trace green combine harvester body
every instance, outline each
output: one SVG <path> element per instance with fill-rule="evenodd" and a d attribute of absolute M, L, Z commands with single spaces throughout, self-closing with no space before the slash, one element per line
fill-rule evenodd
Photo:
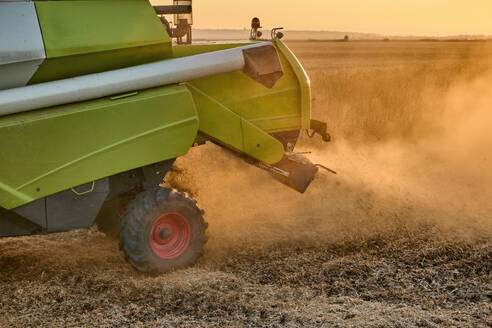
<path fill-rule="evenodd" d="M 0 2 L 0 46 L 0 235 L 11 236 L 62 231 L 93 226 L 96 218 L 103 223 L 106 216 L 119 218 L 133 214 L 126 209 L 129 203 L 139 200 L 138 194 L 163 193 L 158 187 L 175 159 L 186 154 L 192 146 L 211 141 L 231 150 L 302 192 L 306 189 L 318 169 L 312 164 L 300 164 L 290 157 L 300 131 L 311 129 L 309 79 L 296 57 L 280 40 L 261 43 L 209 43 L 175 46 L 149 2 L 141 0 L 83 1 L 60 1 Z M 123 250 L 133 265 L 142 270 L 166 270 L 190 265 L 193 255 L 185 255 L 201 233 L 194 233 L 193 222 L 185 223 L 180 217 L 151 218 L 150 231 L 143 231 L 144 238 L 152 251 L 148 261 L 135 261 L 135 249 L 125 249 L 125 228 L 133 223 L 120 225 Z M 166 69 L 157 78 L 168 75 L 171 82 L 141 82 L 142 88 L 134 88 L 132 79 L 111 78 L 116 73 L 138 78 L 141 71 L 152 72 L 154 65 L 160 65 Z M 230 55 L 233 50 L 240 54 L 239 61 L 231 58 L 231 71 L 216 69 L 204 59 Z M 289 182 L 290 169 L 277 163 L 300 165 L 305 172 L 301 182 Z M 176 237 L 180 245 L 188 244 L 177 257 L 169 256 L 179 251 L 158 251 L 155 247 L 168 247 Z M 106 80 L 119 86 L 115 89 L 102 87 L 85 92 L 86 81 L 96 81 L 106 87 Z M 174 191 L 166 190 L 168 202 L 179 201 Z M 176 212 L 189 221 L 194 216 L 174 208 L 172 214 Z M 11 34 L 2 27 L 8 27 L 9 21 L 17 23 Z M 189 233 L 181 236 L 180 227 L 188 227 Z M 28 48 L 19 42 L 23 38 L 28 41 Z M 186 198 L 177 208 L 187 207 Z M 151 229 L 160 229 L 153 239 Z M 75 83 L 80 87 L 64 88 Z M 237 69 L 237 63 L 242 63 L 243 69 Z M 15 19 L 20 14 L 24 22 Z"/>

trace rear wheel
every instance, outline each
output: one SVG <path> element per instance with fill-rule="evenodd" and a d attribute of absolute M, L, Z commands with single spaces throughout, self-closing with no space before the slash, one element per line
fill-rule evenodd
<path fill-rule="evenodd" d="M 135 193 L 127 193 L 109 201 L 106 201 L 99 213 L 95 221 L 97 227 L 99 231 L 111 237 L 116 238 L 120 237 L 121 223 L 121 219 L 125 212 L 125 209 L 129 202 L 135 199 Z"/>
<path fill-rule="evenodd" d="M 164 188 L 146 191 L 139 195 L 127 206 L 127 210 L 122 219 L 122 227 L 120 237 L 120 245 L 128 261 L 138 270 L 148 272 L 154 271 L 163 272 L 184 268 L 193 265 L 203 253 L 203 248 L 206 241 L 205 231 L 207 226 L 203 219 L 202 211 L 198 208 L 196 202 L 188 197 L 184 193 Z"/>

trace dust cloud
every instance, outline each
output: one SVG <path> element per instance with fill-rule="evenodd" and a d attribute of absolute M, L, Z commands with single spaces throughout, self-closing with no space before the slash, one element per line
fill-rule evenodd
<path fill-rule="evenodd" d="M 401 137 L 384 136 L 381 140 L 364 141 L 360 138 L 335 138 L 335 142 L 328 144 L 302 136 L 297 151 L 311 151 L 310 159 L 339 171 L 337 176 L 321 171 L 305 195 L 298 194 L 272 179 L 267 173 L 246 164 L 229 153 L 212 144 L 194 149 L 186 156 L 177 161 L 177 170 L 170 175 L 171 183 L 190 192 L 206 210 L 210 237 L 208 254 L 223 255 L 242 248 L 259 248 L 283 244 L 310 246 L 382 238 L 399 238 L 419 233 L 434 234 L 436 238 L 463 239 L 490 237 L 492 233 L 492 168 L 489 162 L 492 148 L 492 97 L 490 89 L 492 74 L 487 73 L 472 80 L 461 79 L 458 75 L 445 90 L 433 90 L 431 85 L 424 91 L 427 98 L 420 102 L 430 107 L 422 107 L 420 115 L 412 115 L 412 134 Z"/>
<path fill-rule="evenodd" d="M 490 150 L 491 146 L 491 74 L 487 73 L 488 61 L 492 56 L 492 43 L 454 42 L 334 42 L 298 42 L 289 44 L 303 62 L 313 82 L 313 118 L 326 120 L 335 139 L 326 145 L 318 138 L 310 139 L 303 133 L 297 151 L 312 151 L 311 160 L 339 171 L 337 176 L 321 171 L 305 195 L 301 195 L 272 179 L 268 173 L 247 164 L 227 151 L 213 144 L 195 148 L 178 160 L 168 182 L 197 198 L 209 224 L 206 255 L 192 268 L 158 276 L 135 272 L 118 251 L 118 241 L 105 236 L 95 229 L 0 240 L 0 327 L 52 326 L 57 327 L 107 326 L 130 327 L 252 327 L 374 327 L 491 326 L 491 259 L 492 223 Z"/>

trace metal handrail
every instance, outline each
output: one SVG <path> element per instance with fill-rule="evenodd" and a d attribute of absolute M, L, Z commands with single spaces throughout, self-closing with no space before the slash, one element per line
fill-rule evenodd
<path fill-rule="evenodd" d="M 159 15 L 182 14 L 187 14 L 192 13 L 192 5 L 163 5 L 161 6 L 153 6 L 155 12 Z"/>

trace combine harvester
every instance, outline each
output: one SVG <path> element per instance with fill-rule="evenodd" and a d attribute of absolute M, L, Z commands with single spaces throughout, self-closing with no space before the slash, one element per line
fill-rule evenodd
<path fill-rule="evenodd" d="M 204 251 L 206 224 L 196 202 L 181 192 L 160 187 L 175 159 L 186 154 L 190 148 L 210 141 L 231 150 L 252 164 L 269 171 L 276 179 L 303 193 L 319 168 L 293 151 L 300 131 L 318 132 L 327 142 L 326 124 L 310 119 L 310 82 L 298 60 L 279 39 L 280 33 L 272 32 L 273 40 L 180 45 L 173 46 L 171 36 L 181 43 L 191 43 L 191 20 L 180 18 L 174 29 L 164 18 L 166 14 L 191 15 L 191 2 L 154 8 L 145 0 L 93 0 L 81 1 L 59 0 L 55 1 L 0 1 L 0 237 L 51 233 L 92 227 L 96 222 L 105 233 L 117 227 L 122 249 L 130 263 L 140 271 L 166 271 L 192 265 Z"/>

